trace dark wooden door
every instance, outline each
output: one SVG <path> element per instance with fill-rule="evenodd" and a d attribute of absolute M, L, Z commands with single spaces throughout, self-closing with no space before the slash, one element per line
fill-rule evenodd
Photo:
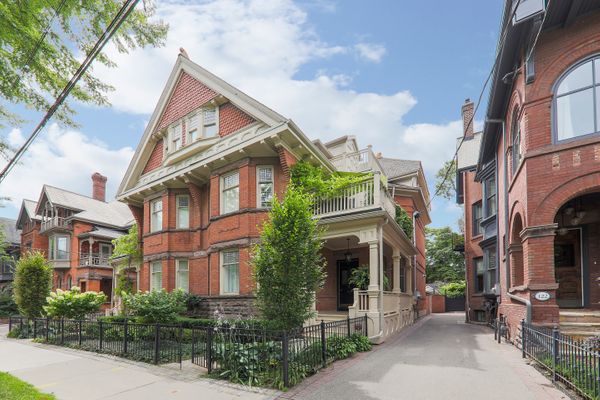
<path fill-rule="evenodd" d="M 337 272 L 338 304 L 337 311 L 347 311 L 349 306 L 353 304 L 354 299 L 353 288 L 348 282 L 352 270 L 358 267 L 358 259 L 353 259 L 352 261 L 348 262 L 344 260 L 338 260 L 337 265 Z"/>
<path fill-rule="evenodd" d="M 583 306 L 582 297 L 582 292 L 581 245 L 580 229 L 573 229 L 562 235 L 557 234 L 555 238 L 554 252 L 555 270 L 555 276 L 558 286 L 556 296 L 559 307 L 568 308 L 575 308 Z"/>

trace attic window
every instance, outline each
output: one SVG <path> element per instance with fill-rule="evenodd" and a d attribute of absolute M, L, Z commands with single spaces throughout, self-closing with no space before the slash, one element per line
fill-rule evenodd
<path fill-rule="evenodd" d="M 203 124 L 204 136 L 207 137 L 215 136 L 218 132 L 217 125 L 217 112 L 216 108 L 207 108 L 203 110 Z"/>
<path fill-rule="evenodd" d="M 200 114 L 196 113 L 190 116 L 187 121 L 187 133 L 186 144 L 190 144 L 199 138 L 198 132 Z"/>
<path fill-rule="evenodd" d="M 181 148 L 182 144 L 182 125 L 180 122 L 172 126 L 171 131 L 171 135 L 172 151 L 176 151 Z"/>

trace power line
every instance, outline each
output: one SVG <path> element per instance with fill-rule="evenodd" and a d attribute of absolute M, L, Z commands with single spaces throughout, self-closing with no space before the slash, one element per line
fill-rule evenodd
<path fill-rule="evenodd" d="M 88 53 L 85 59 L 47 112 L 24 144 L 19 149 L 5 167 L 0 173 L 0 183 L 5 179 L 25 152 L 47 123 L 64 101 L 105 45 L 115 33 L 135 7 L 139 0 L 126 0 L 121 8 L 99 38 L 92 49 Z"/>
<path fill-rule="evenodd" d="M 508 24 L 513 19 L 522 0 L 518 0 L 515 5 L 507 24 L 506 29 L 503 31 L 499 42 L 498 51 L 491 69 L 485 81 L 478 98 L 474 111 L 469 120 L 469 121 L 464 129 L 467 130 L 473 125 L 473 121 L 481 103 L 482 98 L 486 88 L 495 70 L 496 70 L 498 61 L 508 33 Z M 460 141 L 452 158 L 452 162 L 447 168 L 442 181 L 436 186 L 436 190 L 427 204 L 428 208 L 433 201 L 439 194 L 442 188 L 449 176 L 456 159 L 459 151 L 464 141 L 464 134 L 460 140 Z"/>

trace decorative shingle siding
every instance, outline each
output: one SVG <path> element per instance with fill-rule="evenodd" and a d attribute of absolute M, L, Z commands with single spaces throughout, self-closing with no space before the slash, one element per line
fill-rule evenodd
<path fill-rule="evenodd" d="M 226 136 L 256 121 L 241 110 L 230 103 L 227 103 L 219 108 L 219 136 Z"/>
<path fill-rule="evenodd" d="M 142 173 L 143 174 L 147 173 L 161 166 L 163 160 L 164 146 L 163 140 L 161 139 L 156 143 L 154 148 L 146 165 Z"/>
<path fill-rule="evenodd" d="M 172 95 L 161 117 L 157 130 L 161 130 L 204 104 L 218 95 L 218 94 L 199 81 L 195 79 L 183 71 L 175 87 Z"/>

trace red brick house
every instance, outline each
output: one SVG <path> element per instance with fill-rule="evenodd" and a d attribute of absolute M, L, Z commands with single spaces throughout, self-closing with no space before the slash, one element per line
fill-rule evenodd
<path fill-rule="evenodd" d="M 16 223 L 17 228 L 21 230 L 21 253 L 36 250 L 45 253 L 53 269 L 53 289 L 68 289 L 72 286 L 78 286 L 84 291 L 103 291 L 111 300 L 114 286 L 113 271 L 109 258 L 113 249 L 112 240 L 124 235 L 135 222 L 128 206 L 117 201 L 105 202 L 105 193 L 106 177 L 96 173 L 92 175 L 92 198 L 44 184 L 38 201 L 24 200 Z"/>
<path fill-rule="evenodd" d="M 314 210 L 315 216 L 326 228 L 324 254 L 328 261 L 328 278 L 324 289 L 318 294 L 315 307 L 321 318 L 338 318 L 347 315 L 371 315 L 372 331 L 381 339 L 413 320 L 413 276 L 424 295 L 424 276 L 412 273 L 417 249 L 395 221 L 396 210 L 392 190 L 394 180 L 386 179 L 386 169 L 369 148 L 360 150 L 354 137 L 343 137 L 327 143 L 309 140 L 296 124 L 180 55 L 177 60 L 120 187 L 116 198 L 128 204 L 139 226 L 144 257 L 139 277 L 140 290 L 182 288 L 205 298 L 201 311 L 210 316 L 217 308 L 226 314 L 253 314 L 253 292 L 255 285 L 249 263 L 251 248 L 259 239 L 261 223 L 266 219 L 270 202 L 274 194 L 282 196 L 288 183 L 290 167 L 299 160 L 306 160 L 327 170 L 371 171 L 374 177 L 349 188 L 338 197 L 317 200 Z M 398 198 L 406 198 L 423 216 L 421 224 L 429 223 L 426 186 L 419 163 L 419 167 L 393 177 L 398 181 Z M 370 265 L 371 285 L 367 291 L 353 291 L 347 281 L 351 269 L 364 264 Z M 392 286 L 385 291 L 380 283 L 385 272 L 391 277 Z"/>
<path fill-rule="evenodd" d="M 510 335 L 514 336 L 520 320 L 524 318 L 540 324 L 560 324 L 563 331 L 581 330 L 582 326 L 570 319 L 597 315 L 594 311 L 600 309 L 599 265 L 600 243 L 600 129 L 600 2 L 584 1 L 551 1 L 547 10 L 528 16 L 520 12 L 513 18 L 512 2 L 507 0 L 502 25 L 507 37 L 498 45 L 499 63 L 494 74 L 477 163 L 473 169 L 459 172 L 466 211 L 482 197 L 482 219 L 465 217 L 467 232 L 478 229 L 472 225 L 480 221 L 483 282 L 483 295 L 497 302 L 499 315 L 507 319 Z M 466 277 L 472 287 L 477 276 L 472 266 Z M 481 255 L 471 253 L 467 265 Z M 599 325 L 587 325 L 595 330 Z"/>

